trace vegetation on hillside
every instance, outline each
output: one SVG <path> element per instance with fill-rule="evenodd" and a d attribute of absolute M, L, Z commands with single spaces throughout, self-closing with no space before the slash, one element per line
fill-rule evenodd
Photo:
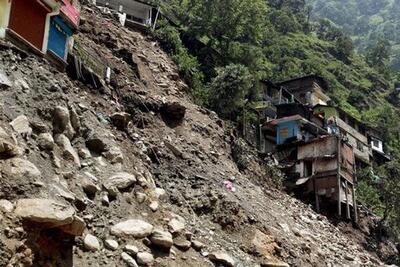
<path fill-rule="evenodd" d="M 400 11 L 400 2 L 393 0 L 310 0 L 308 1 L 313 7 L 312 15 L 315 20 L 323 19 L 327 19 L 343 29 L 346 33 L 350 35 L 361 53 L 365 53 L 374 46 L 382 39 L 386 40 L 392 48 L 391 55 L 391 64 L 395 69 L 400 69 L 400 34 L 399 36 L 400 19 L 399 15 Z"/>
<path fill-rule="evenodd" d="M 277 81 L 309 74 L 319 74 L 329 82 L 329 92 L 334 104 L 339 106 L 357 118 L 381 130 L 387 145 L 385 149 L 393 155 L 395 159 L 400 159 L 400 121 L 395 119 L 399 116 L 399 110 L 391 104 L 398 100 L 394 89 L 397 84 L 398 75 L 389 69 L 390 46 L 382 40 L 370 49 L 366 57 L 360 55 L 355 51 L 351 38 L 327 20 L 323 20 L 318 23 L 310 22 L 311 11 L 305 0 L 170 0 L 164 2 L 163 9 L 179 27 L 172 26 L 169 22 L 163 21 L 155 32 L 161 43 L 172 55 L 192 89 L 192 94 L 197 102 L 215 110 L 224 118 L 239 122 L 246 101 L 257 101 L 260 97 L 257 86 L 259 79 Z M 381 208 L 388 207 L 398 200 L 397 193 L 386 199 L 384 188 L 391 188 L 391 175 L 396 174 L 397 164 L 389 164 L 380 168 L 378 173 L 383 177 L 378 184 L 368 180 L 360 185 L 359 190 L 364 202 L 371 202 L 371 208 L 394 226 L 400 229 L 400 221 L 393 218 L 400 217 L 400 210 Z"/>

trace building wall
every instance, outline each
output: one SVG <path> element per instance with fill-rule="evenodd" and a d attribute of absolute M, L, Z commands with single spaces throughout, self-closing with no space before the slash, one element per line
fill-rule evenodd
<path fill-rule="evenodd" d="M 48 46 L 48 50 L 52 51 L 55 55 L 64 60 L 66 59 L 67 53 L 67 45 L 69 37 L 72 35 L 72 29 L 64 22 L 62 20 L 59 16 L 55 16 L 51 18 L 49 37 Z"/>
<path fill-rule="evenodd" d="M 43 50 L 45 32 L 46 28 L 46 16 L 50 11 L 36 1 L 28 0 L 13 0 L 11 7 L 11 13 L 10 17 L 9 28 L 12 30 L 25 40 L 27 41 L 36 48 L 41 51 Z"/>
<path fill-rule="evenodd" d="M 9 19 L 10 7 L 9 0 L 0 0 L 0 38 L 4 38 L 5 37 L 6 29 L 8 25 Z"/>
<path fill-rule="evenodd" d="M 297 121 L 288 121 L 290 122 L 285 122 L 278 125 L 277 128 L 277 145 L 284 144 L 287 139 L 300 136 L 299 135 L 299 126 Z"/>

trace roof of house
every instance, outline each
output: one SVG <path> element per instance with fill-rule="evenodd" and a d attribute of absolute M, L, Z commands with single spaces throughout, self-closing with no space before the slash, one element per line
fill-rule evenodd
<path fill-rule="evenodd" d="M 303 76 L 293 78 L 288 80 L 282 81 L 275 83 L 278 85 L 282 85 L 296 81 L 305 79 L 309 78 L 317 80 L 322 86 L 324 88 L 328 89 L 329 87 L 329 85 L 326 79 L 318 75 L 314 74 L 311 74 Z"/>

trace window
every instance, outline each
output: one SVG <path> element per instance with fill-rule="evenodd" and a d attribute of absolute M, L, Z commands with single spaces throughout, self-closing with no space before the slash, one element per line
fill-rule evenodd
<path fill-rule="evenodd" d="M 361 142 L 357 141 L 357 148 L 359 151 L 364 152 L 364 146 Z"/>
<path fill-rule="evenodd" d="M 372 141 L 372 146 L 376 147 L 374 148 L 379 148 L 380 146 L 380 142 L 378 140 L 374 139 Z"/>

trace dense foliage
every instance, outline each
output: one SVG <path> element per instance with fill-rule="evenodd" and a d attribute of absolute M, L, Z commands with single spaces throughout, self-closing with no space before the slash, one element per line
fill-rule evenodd
<path fill-rule="evenodd" d="M 320 18 L 326 18 L 342 28 L 347 33 L 352 36 L 354 42 L 361 52 L 365 52 L 371 47 L 375 46 L 378 41 L 383 38 L 388 41 L 393 48 L 391 55 L 391 63 L 396 69 L 400 69 L 400 18 L 399 14 L 400 10 L 400 2 L 393 0 L 308 0 L 313 7 L 313 17 L 317 20 Z"/>
<path fill-rule="evenodd" d="M 176 27 L 164 22 L 155 32 L 164 47 L 170 51 L 185 77 L 191 86 L 193 95 L 196 101 L 216 111 L 225 118 L 239 122 L 246 103 L 259 100 L 257 81 L 264 79 L 278 81 L 309 74 L 319 74 L 329 82 L 329 93 L 334 103 L 357 118 L 381 130 L 386 144 L 385 150 L 393 155 L 395 159 L 400 159 L 400 129 L 399 110 L 395 105 L 400 102 L 397 91 L 393 89 L 400 85 L 398 75 L 389 69 L 391 46 L 386 40 L 377 38 L 375 44 L 366 49 L 366 56 L 361 56 L 355 51 L 351 38 L 329 20 L 323 19 L 316 23 L 310 21 L 311 9 L 304 0 L 170 0 L 164 2 L 163 9 Z M 367 179 L 360 183 L 359 190 L 362 200 L 400 230 L 400 220 L 395 220 L 400 213 L 399 209 L 389 208 L 398 198 L 398 194 L 386 194 L 385 188 L 390 188 L 392 175 L 398 175 L 393 169 L 394 165 L 386 165 L 379 169 L 378 175 L 382 176 L 382 183 L 374 183 Z M 371 6 L 373 1 L 367 1 Z"/>

